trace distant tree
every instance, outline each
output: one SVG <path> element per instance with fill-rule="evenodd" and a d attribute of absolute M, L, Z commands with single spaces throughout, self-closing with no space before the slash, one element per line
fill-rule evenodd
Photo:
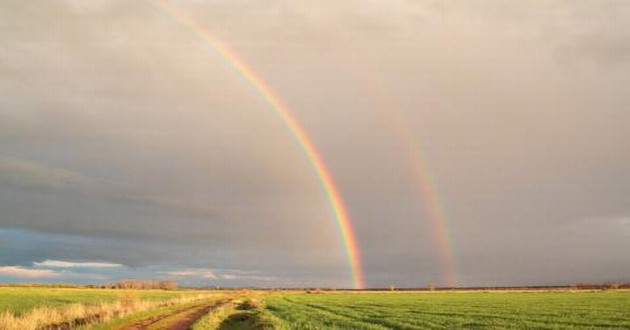
<path fill-rule="evenodd" d="M 159 281 L 159 288 L 165 290 L 172 290 L 177 288 L 177 284 L 175 281 L 171 280 L 161 280 L 163 281 Z"/>
<path fill-rule="evenodd" d="M 160 280 L 162 281 L 154 280 L 124 279 L 126 280 L 121 280 L 111 285 L 112 288 L 121 289 L 156 289 L 171 290 L 177 288 L 177 282 L 170 280 Z"/>

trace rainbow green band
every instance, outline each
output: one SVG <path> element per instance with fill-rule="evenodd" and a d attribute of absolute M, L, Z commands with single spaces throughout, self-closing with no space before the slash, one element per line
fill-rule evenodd
<path fill-rule="evenodd" d="M 202 40 L 230 64 L 232 68 L 250 84 L 271 107 L 282 120 L 287 128 L 292 134 L 310 163 L 332 207 L 350 269 L 351 278 L 354 288 L 361 289 L 365 287 L 363 278 L 359 248 L 346 207 L 335 182 L 330 172 L 307 132 L 297 119 L 263 79 L 259 76 L 232 50 L 223 42 L 214 36 L 205 28 L 190 18 L 166 1 L 156 1 L 151 3 L 179 23 L 194 32 L 196 36 Z"/>

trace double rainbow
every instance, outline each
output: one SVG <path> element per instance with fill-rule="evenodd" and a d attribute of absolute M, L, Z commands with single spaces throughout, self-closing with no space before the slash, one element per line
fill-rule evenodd
<path fill-rule="evenodd" d="M 352 283 L 355 288 L 361 289 L 365 286 L 362 272 L 361 259 L 358 245 L 346 207 L 336 184 L 320 153 L 304 128 L 299 121 L 266 82 L 259 76 L 226 44 L 211 34 L 206 28 L 166 1 L 149 2 L 180 24 L 187 28 L 205 43 L 230 65 L 234 70 L 248 82 L 269 105 L 281 119 L 293 136 L 310 163 L 332 207 L 340 234 L 350 270 Z"/>
<path fill-rule="evenodd" d="M 457 274 L 452 246 L 451 237 L 447 219 L 436 187 L 423 154 L 420 142 L 408 125 L 403 113 L 387 92 L 387 89 L 377 75 L 371 75 L 370 79 L 365 80 L 371 82 L 368 87 L 372 95 L 377 98 L 381 116 L 393 133 L 397 136 L 397 140 L 401 145 L 407 159 L 404 163 L 409 165 L 409 169 L 414 179 L 414 186 L 417 190 L 425 213 L 429 222 L 430 234 L 437 250 L 437 259 L 440 270 L 440 286 L 451 287 L 458 286 Z M 364 68 L 364 74 L 369 74 L 370 70 Z"/>
<path fill-rule="evenodd" d="M 376 72 L 374 63 L 354 59 L 350 60 L 342 56 L 340 59 L 357 79 L 357 83 L 363 87 L 376 106 L 381 119 L 388 129 L 396 138 L 406 159 L 401 163 L 407 166 L 406 170 L 411 174 L 413 179 L 412 183 L 418 194 L 424 213 L 429 224 L 429 233 L 436 249 L 436 259 L 439 269 L 439 286 L 450 287 L 455 287 L 459 285 L 457 277 L 456 259 L 452 247 L 451 232 L 444 208 L 437 189 L 422 150 L 422 146 L 414 131 L 410 127 L 401 108 L 392 97 L 388 87 L 384 82 L 381 75 Z"/>

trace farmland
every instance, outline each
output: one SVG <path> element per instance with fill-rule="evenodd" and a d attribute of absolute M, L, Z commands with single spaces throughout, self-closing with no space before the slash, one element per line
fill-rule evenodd
<path fill-rule="evenodd" d="M 573 291 L 563 290 L 541 292 L 475 291 L 445 292 L 346 292 L 306 293 L 302 291 L 197 291 L 175 290 L 126 290 L 59 288 L 0 288 L 0 304 L 4 319 L 0 318 L 0 329 L 35 329 L 45 324 L 64 324 L 71 328 L 116 329 L 224 329 L 406 329 L 454 329 L 486 328 L 537 329 L 630 328 L 630 292 L 622 290 Z M 41 318 L 40 313 L 57 321 L 46 323 L 23 323 L 11 327 L 7 315 Z M 87 323 L 76 321 L 90 316 L 103 314 Z M 70 306 L 84 306 L 77 315 Z M 41 312 L 45 307 L 50 309 L 45 313 Z"/>
<path fill-rule="evenodd" d="M 281 320 L 282 324 L 293 329 L 397 329 L 464 328 L 520 328 L 524 329 L 539 328 L 543 329 L 590 328 L 630 328 L 630 292 L 555 292 L 531 293 L 497 292 L 481 293 L 477 292 L 459 293 L 348 293 L 271 295 L 266 298 L 266 310 Z"/>

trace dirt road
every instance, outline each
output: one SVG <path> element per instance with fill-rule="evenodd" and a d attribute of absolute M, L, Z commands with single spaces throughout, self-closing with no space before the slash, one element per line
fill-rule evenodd
<path fill-rule="evenodd" d="M 211 310 L 228 303 L 231 299 L 223 299 L 218 301 L 208 301 L 190 305 L 163 313 L 150 316 L 146 318 L 126 325 L 116 330 L 140 330 L 157 329 L 180 330 L 187 330 L 192 324 Z"/>

